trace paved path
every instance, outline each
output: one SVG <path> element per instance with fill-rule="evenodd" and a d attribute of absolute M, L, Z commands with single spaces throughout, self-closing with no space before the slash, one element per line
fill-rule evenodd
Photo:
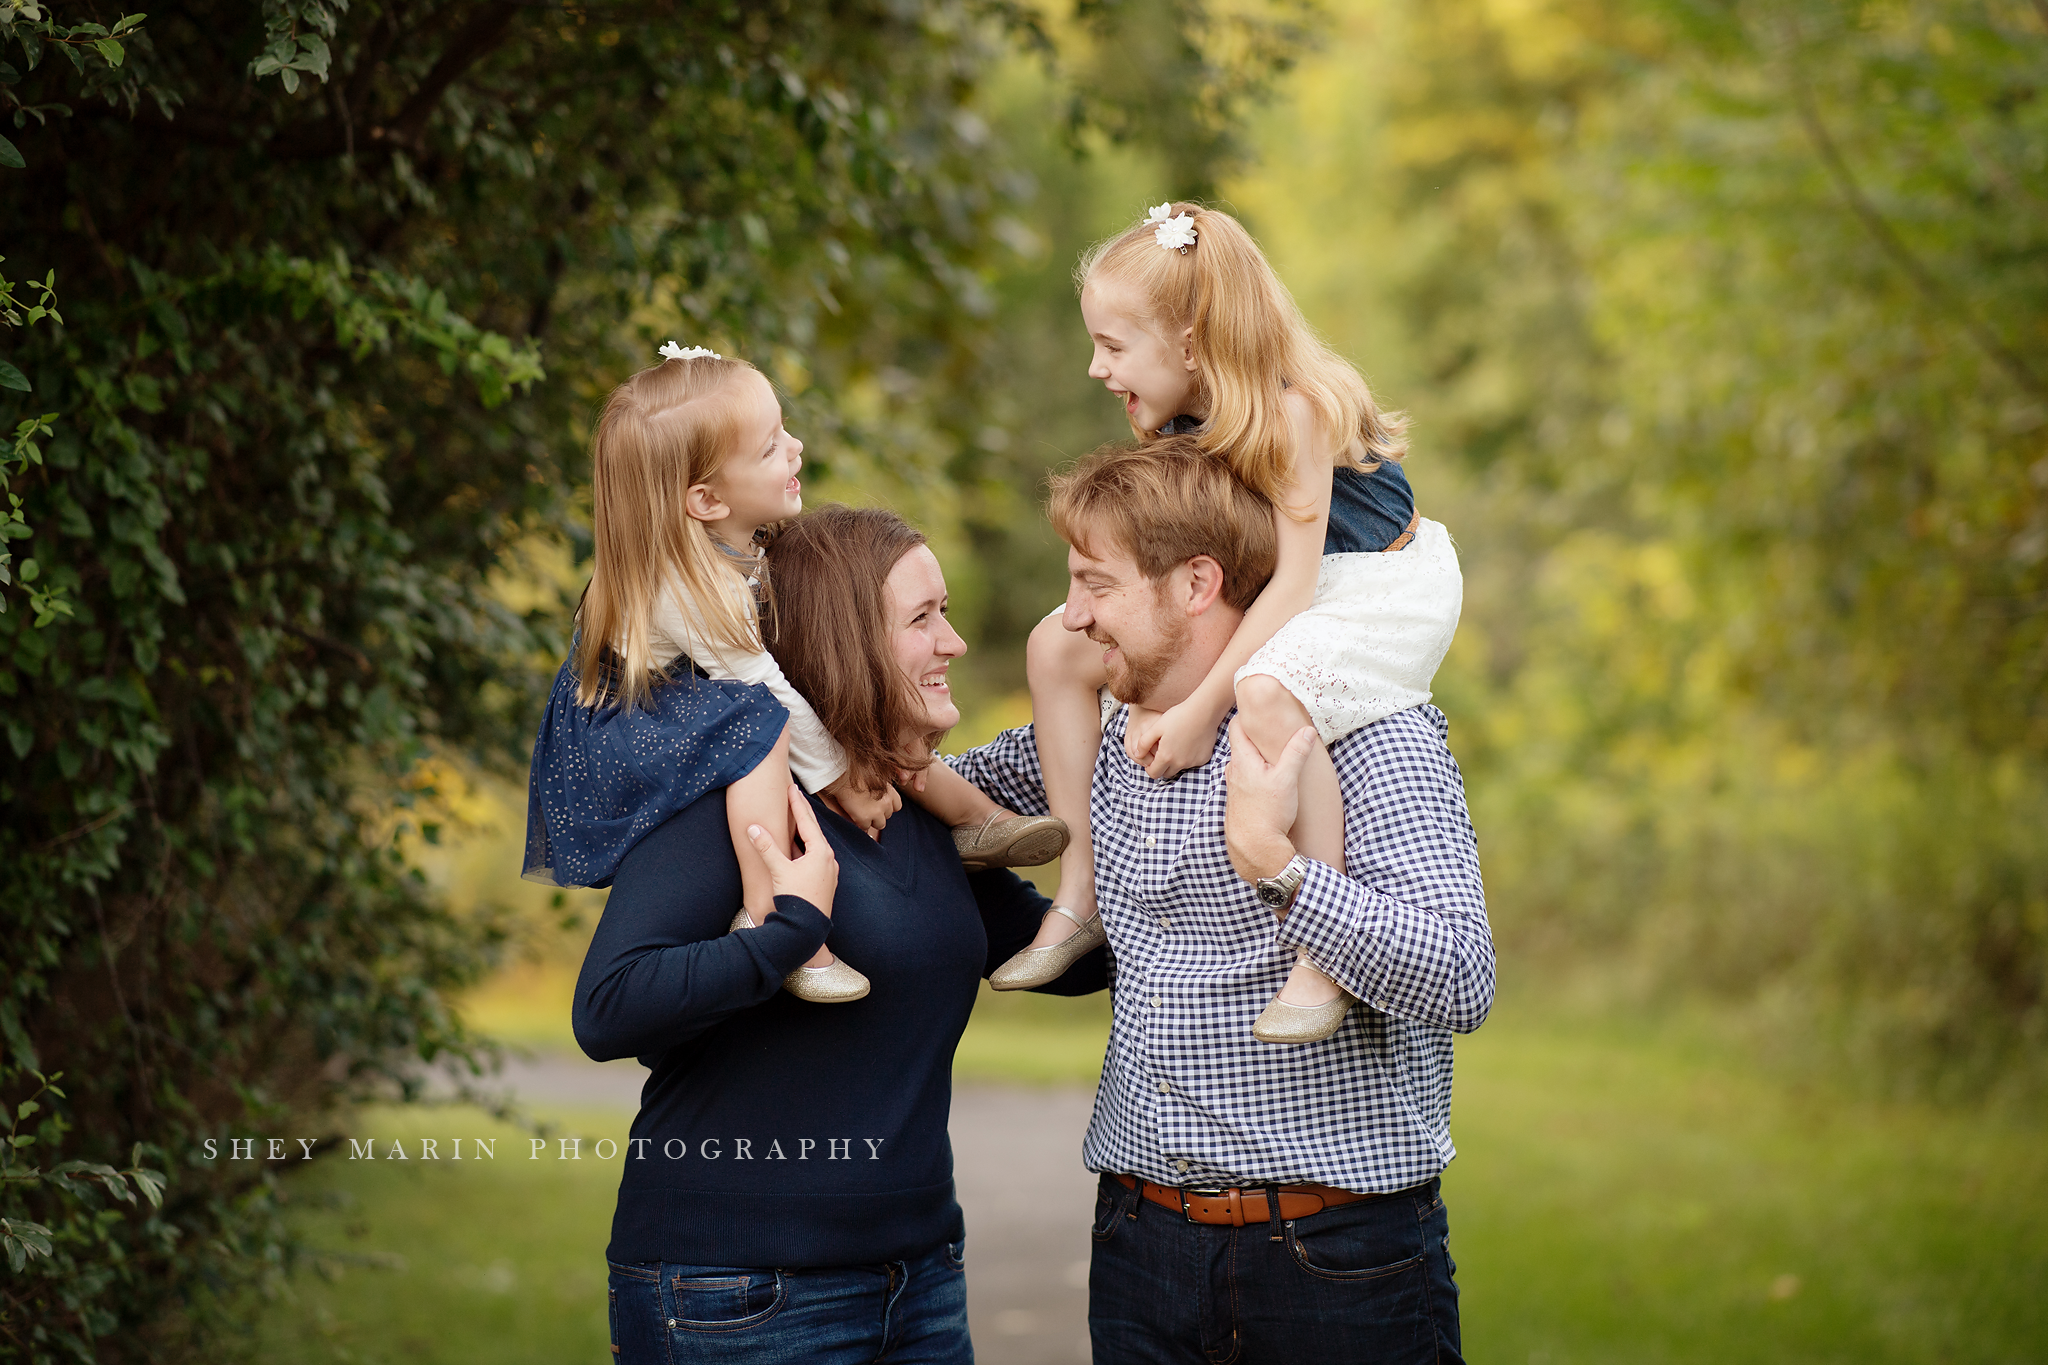
<path fill-rule="evenodd" d="M 1092 1103 L 1088 1090 L 972 1084 L 956 1089 L 951 1122 L 958 1192 L 968 1224 L 970 1319 L 978 1365 L 1071 1365 L 1089 1360 L 1086 1327 L 1086 1286 L 1095 1181 L 1080 1165 L 1079 1148 Z M 637 1107 L 644 1070 L 632 1061 L 596 1064 L 574 1055 L 551 1054 L 508 1062 L 502 1077 L 486 1089 L 510 1088 L 529 1103 Z"/>

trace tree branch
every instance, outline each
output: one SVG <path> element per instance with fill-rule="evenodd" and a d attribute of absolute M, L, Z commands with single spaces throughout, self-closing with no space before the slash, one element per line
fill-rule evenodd
<path fill-rule="evenodd" d="M 494 0 L 475 11 L 450 40 L 437 61 L 397 113 L 388 122 L 371 126 L 362 141 L 370 148 L 417 150 L 429 117 L 451 87 L 464 73 L 501 44 L 522 6 L 517 0 Z M 265 154 L 290 159 L 322 159 L 337 156 L 356 148 L 353 126 L 331 117 L 318 124 L 281 130 L 270 142 Z"/>
<path fill-rule="evenodd" d="M 1798 71 L 1795 58 L 1793 77 L 1795 103 L 1802 123 L 1850 209 L 1882 249 L 1938 310 L 1952 316 L 1986 355 L 2024 392 L 2048 400 L 2048 385 L 2042 379 L 1924 265 L 1865 194 L 1822 119 L 1809 86 Z"/>

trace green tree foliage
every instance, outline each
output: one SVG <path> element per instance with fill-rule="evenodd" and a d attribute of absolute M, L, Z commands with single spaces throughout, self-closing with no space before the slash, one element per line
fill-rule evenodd
<path fill-rule="evenodd" d="M 1469 3 L 1372 6 L 1386 40 L 1377 158 L 1391 194 L 1380 292 L 1399 318 L 1400 401 L 1422 413 L 1421 449 L 1460 460 L 1470 587 L 1464 648 L 1447 673 L 1506 927 L 1525 944 L 1628 944 L 1669 980 L 1704 984 L 1780 1007 L 1787 1034 L 1823 1025 L 1889 1077 L 1975 1092 L 2029 1069 L 2048 1033 L 2048 539 L 2048 15 L 2025 3 L 1552 3 L 1510 9 Z"/>
<path fill-rule="evenodd" d="M 159 1359 L 224 1351 L 220 1305 L 287 1254 L 265 1163 L 203 1158 L 203 1139 L 324 1131 L 353 1099 L 418 1093 L 428 1063 L 473 1073 L 489 1056 L 444 1003 L 492 963 L 502 926 L 447 912 L 403 854 L 409 839 L 436 837 L 436 762 L 522 764 L 540 689 L 565 649 L 566 602 L 515 612 L 491 585 L 539 541 L 583 551 L 581 432 L 601 394 L 671 335 L 757 359 L 797 404 L 813 461 L 919 481 L 984 479 L 991 269 L 1010 254 L 1003 218 L 1029 193 L 973 104 L 985 73 L 1005 50 L 1058 57 L 1027 12 L 996 2 L 662 5 L 646 0 L 190 3 L 102 27 L 81 6 L 1 0 L 0 246 L 35 286 L 10 286 L 0 416 L 15 436 L 3 549 L 18 568 L 0 623 L 0 944 L 0 1094 L 14 1117 L 3 1209 L 12 1268 L 0 1285 L 0 1359 Z M 1167 13 L 1214 81 L 1251 91 L 1279 48 L 1219 44 L 1188 7 Z"/>

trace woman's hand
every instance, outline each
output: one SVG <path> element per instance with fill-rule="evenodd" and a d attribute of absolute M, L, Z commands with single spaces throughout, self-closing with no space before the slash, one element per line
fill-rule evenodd
<path fill-rule="evenodd" d="M 819 794 L 831 801 L 848 820 L 863 829 L 871 839 L 877 839 L 889 819 L 902 808 L 902 796 L 894 786 L 885 786 L 878 791 L 859 787 L 850 780 L 850 776 L 842 776 Z"/>
<path fill-rule="evenodd" d="M 836 858 L 799 786 L 792 782 L 788 790 L 796 839 L 804 851 L 794 860 L 783 855 L 761 825 L 748 826 L 749 840 L 768 866 L 773 894 L 799 897 L 830 917 L 838 873 Z"/>
<path fill-rule="evenodd" d="M 1152 712 L 1133 704 L 1129 709 L 1125 745 L 1128 756 L 1146 769 L 1148 776 L 1157 781 L 1168 780 L 1185 770 L 1204 765 L 1213 754 L 1217 721 L 1208 715 L 1195 697 L 1162 712 Z"/>

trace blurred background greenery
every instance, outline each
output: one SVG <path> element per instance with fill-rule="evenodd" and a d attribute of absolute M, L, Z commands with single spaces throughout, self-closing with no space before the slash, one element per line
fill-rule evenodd
<path fill-rule="evenodd" d="M 548 375 L 497 419 L 460 407 L 461 456 L 515 482 L 471 575 L 482 606 L 532 624 L 472 718 L 428 717 L 375 761 L 331 738 L 375 801 L 362 824 L 424 878 L 423 902 L 497 946 L 407 995 L 454 1011 L 402 1045 L 423 1056 L 476 1035 L 565 1050 L 568 992 L 602 893 L 552 894 L 518 881 L 526 698 L 553 666 L 588 551 L 578 451 L 591 402 L 667 335 L 755 355 L 783 385 L 815 469 L 806 497 L 892 504 L 932 533 L 972 652 L 956 670 L 966 745 L 1024 720 L 1022 638 L 1062 590 L 1061 550 L 1036 509 L 1044 472 L 1125 431 L 1120 409 L 1091 381 L 1069 274 L 1079 250 L 1170 195 L 1202 195 L 1246 220 L 1315 324 L 1416 424 L 1408 470 L 1423 512 L 1449 525 L 1466 569 L 1465 618 L 1437 685 L 1478 828 L 1503 981 L 1496 1017 L 1460 1047 L 1452 1193 L 1474 1359 L 2024 1361 L 2048 1354 L 2048 1143 L 2048 270 L 2048 10 L 2035 0 L 1334 0 L 1315 6 L 1125 1 L 1037 15 L 931 8 L 951 80 L 918 85 L 882 146 L 915 145 L 931 194 L 914 251 L 877 229 L 822 265 L 804 205 L 748 220 L 749 171 L 673 224 L 643 204 L 574 248 L 553 332 L 528 332 Z M 288 1287 L 260 1331 L 272 1358 L 434 1359 L 417 1326 L 459 1309 L 510 1358 L 556 1359 L 587 1338 L 605 1191 L 432 1187 L 319 1169 L 292 1182 L 359 1212 L 307 1215 L 260 1257 L 313 1249 L 336 1278 Z M 984 997 L 959 1055 L 961 1076 L 1038 1083 L 1091 1080 L 1106 1023 L 1101 1003 Z M 448 1273 L 398 1280 L 333 1257 L 350 1217 L 445 1263 Z M 505 1317 L 504 1264 L 520 1283 L 590 1284 Z M 454 228 L 404 256 L 428 280 L 462 260 Z M 453 295 L 501 317 L 500 285 L 471 272 Z M 583 181 L 534 143 L 545 185 Z M 433 496 L 477 507 L 484 479 Z M 63 546 L 34 545 L 62 587 Z M 945 200 L 948 173 L 983 197 Z M 394 1110 L 332 1120 L 390 1127 Z M 106 933 L 79 935 L 93 971 Z"/>

